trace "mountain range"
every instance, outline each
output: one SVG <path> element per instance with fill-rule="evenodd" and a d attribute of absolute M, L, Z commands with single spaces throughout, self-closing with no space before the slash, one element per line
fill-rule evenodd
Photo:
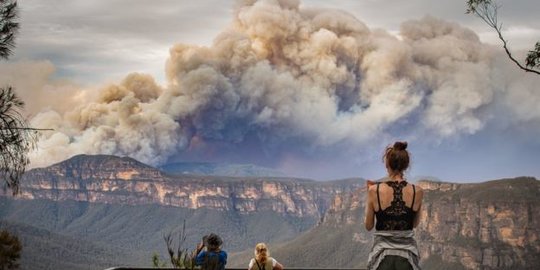
<path fill-rule="evenodd" d="M 252 255 L 252 247 L 258 242 L 269 242 L 275 257 L 288 267 L 364 267 L 371 244 L 371 233 L 363 229 L 363 212 L 365 196 L 364 180 L 359 178 L 323 182 L 296 178 L 261 176 L 232 177 L 189 173 L 154 168 L 127 157 L 80 155 L 46 168 L 33 169 L 27 172 L 21 182 L 21 194 L 15 198 L 5 191 L 0 195 L 0 226 L 16 232 L 23 240 L 22 269 L 102 269 L 113 266 L 149 266 L 153 252 L 161 254 L 162 259 L 166 260 L 163 236 L 170 233 L 177 236 L 185 225 L 187 237 L 182 247 L 192 249 L 202 236 L 210 232 L 216 232 L 224 238 L 224 248 L 231 254 L 228 266 L 243 267 Z M 424 269 L 533 269 L 540 264 L 540 230 L 539 209 L 540 182 L 530 176 L 471 184 L 460 184 L 437 181 L 420 181 L 416 183 L 427 190 L 421 214 L 423 221 L 416 232 Z"/>

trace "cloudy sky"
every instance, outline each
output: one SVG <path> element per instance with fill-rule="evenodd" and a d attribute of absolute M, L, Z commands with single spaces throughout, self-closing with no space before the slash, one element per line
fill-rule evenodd
<path fill-rule="evenodd" d="M 377 178 L 385 174 L 380 158 L 384 145 L 398 139 L 408 140 L 413 157 L 410 177 L 428 175 L 451 181 L 467 182 L 525 175 L 540 177 L 540 108 L 540 81 L 536 76 L 519 72 L 501 56 L 495 34 L 479 19 L 465 13 L 465 1 L 419 0 L 348 0 L 330 1 L 312 0 L 294 1 L 267 1 L 263 4 L 219 0 L 171 1 L 120 0 L 116 1 L 20 0 L 21 27 L 13 57 L 1 66 L 2 78 L 18 87 L 26 101 L 33 123 L 50 123 L 58 133 L 46 134 L 32 163 L 40 166 L 80 153 L 106 153 L 132 156 L 155 165 L 182 160 L 251 163 L 272 167 L 292 175 L 323 179 L 357 176 Z M 536 0 L 499 0 L 501 7 L 499 14 L 509 44 L 519 58 L 540 39 L 539 5 Z M 311 45 L 321 40 L 348 35 L 355 38 L 355 50 L 366 51 L 361 55 L 344 53 L 333 62 L 338 67 L 330 73 L 320 65 L 314 69 L 308 60 L 320 57 L 319 53 L 306 60 Z M 257 60 L 239 54 L 240 59 L 222 63 L 227 50 L 238 52 L 241 38 L 248 40 Z M 304 37 L 286 25 L 277 25 L 261 32 L 265 19 L 271 21 L 279 17 L 306 30 L 310 42 L 296 41 Z M 258 47 L 267 45 L 283 35 L 300 49 L 295 57 L 287 55 L 289 48 L 283 42 L 274 44 L 273 57 Z M 141 122 L 122 121 L 122 111 L 128 102 L 126 90 L 137 105 L 129 108 L 128 118 L 140 113 Z M 402 57 L 406 63 L 382 64 L 389 56 Z M 267 82 L 261 91 L 274 98 L 255 97 L 254 89 Z M 343 78 L 322 79 L 344 69 Z M 336 18 L 315 19 L 314 14 L 333 14 Z M 126 146 L 121 143 L 126 135 L 137 140 Z M 291 97 L 283 88 L 303 90 Z M 195 73 L 215 83 L 207 87 Z M 199 61 L 213 68 L 211 73 L 199 67 Z M 335 42 L 348 49 L 349 40 L 341 39 Z M 298 73 L 298 69 L 317 73 L 306 77 Z M 343 33 L 336 24 L 344 25 L 352 34 Z M 450 65 L 432 62 L 450 58 Z M 324 53 L 338 54 L 333 46 Z M 432 48 L 440 48 L 441 52 L 427 54 Z M 125 133 L 125 129 L 141 131 L 135 134 Z M 213 94 L 200 94 L 209 87 Z M 282 115 L 293 106 L 292 115 Z M 279 15 L 268 17 L 268 9 Z M 461 52 L 452 52 L 455 47 L 463 48 Z M 395 105 L 386 101 L 400 99 Z M 281 60 L 275 52 L 284 52 Z M 360 40 L 369 40 L 370 45 L 363 44 Z M 305 108 L 297 113 L 294 108 Z M 231 103 L 236 109 L 227 109 Z"/>
<path fill-rule="evenodd" d="M 232 19 L 235 0 L 212 0 L 190 1 L 160 0 L 154 6 L 143 0 L 89 1 L 52 0 L 47 2 L 36 0 L 23 0 L 19 2 L 22 26 L 18 41 L 18 46 L 13 60 L 50 60 L 57 68 L 56 76 L 90 84 L 120 79 L 127 73 L 135 71 L 152 74 L 159 82 L 164 82 L 164 63 L 170 47 L 177 43 L 184 43 L 208 46 Z M 370 0 L 338 0 L 334 1 L 314 0 L 302 0 L 301 5 L 307 7 L 321 7 L 344 10 L 352 14 L 372 28 L 381 28 L 396 34 L 402 22 L 428 15 L 459 23 L 473 29 L 486 43 L 499 44 L 496 35 L 480 19 L 465 14 L 465 1 L 423 0 L 390 0 L 386 1 Z M 540 8 L 536 0 L 498 0 L 501 5 L 500 17 L 504 24 L 505 36 L 511 41 L 510 45 L 516 50 L 531 49 L 540 36 L 540 24 L 536 18 Z"/>

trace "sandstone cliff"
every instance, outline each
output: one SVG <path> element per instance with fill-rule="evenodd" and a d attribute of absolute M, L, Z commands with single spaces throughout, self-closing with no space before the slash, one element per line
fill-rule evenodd
<path fill-rule="evenodd" d="M 421 213 L 423 222 L 419 226 L 417 233 L 421 249 L 422 257 L 427 259 L 434 256 L 439 256 L 443 262 L 459 263 L 468 269 L 533 269 L 540 265 L 540 203 L 540 181 L 532 178 L 518 178 L 474 184 L 458 185 L 454 184 L 422 182 L 418 184 L 427 190 L 425 203 Z"/>
<path fill-rule="evenodd" d="M 362 185 L 363 181 L 359 179 L 354 179 L 330 182 L 319 182 L 303 179 L 279 178 L 240 178 L 209 176 L 181 175 L 168 175 L 154 168 L 127 157 L 122 158 L 102 155 L 93 156 L 81 155 L 46 168 L 33 169 L 26 173 L 22 181 L 20 199 L 48 199 L 58 201 L 73 200 L 77 201 L 132 205 L 155 204 L 193 209 L 204 208 L 228 211 L 232 210 L 242 213 L 269 211 L 300 217 L 306 216 L 319 217 L 325 213 L 333 196 Z"/>

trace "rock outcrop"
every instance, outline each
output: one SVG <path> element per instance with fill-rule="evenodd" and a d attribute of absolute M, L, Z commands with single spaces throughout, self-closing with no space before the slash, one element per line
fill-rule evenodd
<path fill-rule="evenodd" d="M 421 215 L 423 221 L 417 230 L 417 234 L 423 259 L 438 255 L 443 262 L 457 263 L 463 265 L 467 269 L 532 269 L 540 264 L 540 201 L 540 181 L 532 178 L 517 178 L 474 184 L 455 184 L 420 182 L 420 186 L 427 190 L 424 204 Z"/>
<path fill-rule="evenodd" d="M 363 180 L 354 179 L 326 182 L 319 182 L 303 179 L 260 177 L 244 178 L 186 175 L 170 175 L 130 158 L 101 155 L 94 156 L 80 155 L 46 168 L 33 169 L 26 173 L 22 181 L 20 199 L 48 199 L 58 201 L 69 200 L 115 204 L 156 204 L 193 209 L 204 208 L 245 213 L 267 210 L 298 217 L 308 216 L 321 217 L 326 211 L 334 195 L 362 186 Z M 4 196 L 10 195 L 4 192 Z"/>

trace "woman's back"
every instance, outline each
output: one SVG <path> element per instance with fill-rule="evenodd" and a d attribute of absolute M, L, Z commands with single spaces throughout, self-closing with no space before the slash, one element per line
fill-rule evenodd
<path fill-rule="evenodd" d="M 266 261 L 264 262 L 257 261 L 256 259 L 252 259 L 252 260 L 249 265 L 248 269 L 257 270 L 272 270 L 274 266 L 274 261 L 276 260 L 271 257 L 268 257 Z"/>
<path fill-rule="evenodd" d="M 407 184 L 402 188 L 402 199 L 405 203 L 406 206 L 412 208 L 415 212 L 419 210 L 420 204 L 418 198 L 419 187 L 409 183 L 405 181 L 401 181 Z M 381 209 L 384 209 L 389 207 L 394 199 L 394 189 L 388 183 L 392 182 L 394 183 L 397 181 L 389 181 L 380 183 L 379 190 L 379 194 Z M 378 205 L 377 203 L 374 207 L 375 212 L 379 211 Z M 412 206 L 413 196 L 415 201 L 414 206 Z"/>
<path fill-rule="evenodd" d="M 386 181 L 388 182 L 378 183 L 375 188 L 376 196 L 376 203 L 374 203 L 373 207 L 376 217 L 376 230 L 412 230 L 414 226 L 414 221 L 420 205 L 417 200 L 416 186 L 409 184 L 405 181 Z"/>

